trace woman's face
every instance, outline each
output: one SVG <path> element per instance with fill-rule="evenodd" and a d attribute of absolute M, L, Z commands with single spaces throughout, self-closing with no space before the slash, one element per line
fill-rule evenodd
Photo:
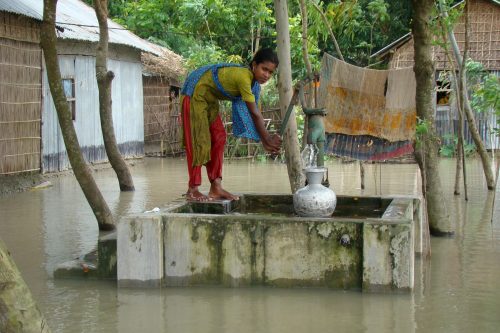
<path fill-rule="evenodd" d="M 252 71 L 254 75 L 254 79 L 260 84 L 264 84 L 265 83 L 269 80 L 276 69 L 276 64 L 270 61 L 264 61 L 264 62 L 257 64 L 254 63 L 252 67 Z"/>

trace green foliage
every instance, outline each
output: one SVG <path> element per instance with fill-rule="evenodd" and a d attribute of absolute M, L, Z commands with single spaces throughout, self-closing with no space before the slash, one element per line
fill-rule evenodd
<path fill-rule="evenodd" d="M 466 64 L 466 72 L 468 81 L 468 85 L 471 86 L 478 84 L 487 73 L 487 71 L 485 70 L 483 65 L 479 62 L 474 61 L 470 59 L 467 59 Z"/>
<path fill-rule="evenodd" d="M 493 74 L 489 74 L 484 77 L 481 83 L 474 92 L 473 97 L 474 103 L 474 107 L 480 111 L 484 112 L 490 108 L 496 115 L 500 115 L 500 83 L 499 78 Z"/>
<path fill-rule="evenodd" d="M 416 148 L 420 148 L 424 140 L 424 138 L 429 132 L 432 125 L 430 121 L 426 119 L 417 118 L 417 122 L 415 130 L 416 130 Z"/>
<path fill-rule="evenodd" d="M 446 157 L 451 157 L 455 156 L 456 152 L 456 147 L 458 142 L 458 138 L 455 135 L 451 134 L 445 134 L 443 138 L 445 143 L 441 145 L 439 152 L 441 156 Z"/>
<path fill-rule="evenodd" d="M 299 79 L 305 78 L 307 74 L 302 52 L 302 33 L 301 18 L 299 13 L 289 19 L 290 27 L 289 25 L 290 35 L 291 52 L 292 72 L 292 77 Z M 312 37 L 308 42 L 308 50 L 309 60 L 311 64 L 313 71 L 319 72 L 320 66 L 320 50 Z"/>
<path fill-rule="evenodd" d="M 165 33 L 169 28 L 169 11 L 166 6 L 167 2 L 160 0 L 141 0 L 137 1 L 122 2 L 123 7 L 114 7 L 110 14 L 116 13 L 120 15 L 114 18 L 114 20 L 130 29 L 143 38 L 147 39 L 153 37 L 160 39 L 165 39 Z M 114 3 L 110 0 L 110 4 Z"/>
<path fill-rule="evenodd" d="M 300 143 L 302 144 L 305 139 L 304 136 L 304 130 L 305 116 L 301 108 L 296 108 L 296 116 L 297 130 L 297 134 L 299 142 Z"/>
<path fill-rule="evenodd" d="M 370 57 L 372 52 L 381 48 L 410 31 L 409 27 L 411 15 L 411 6 L 409 1 L 359 0 L 357 1 L 329 1 L 324 4 L 320 3 L 330 23 L 344 57 L 347 61 L 356 63 L 362 66 L 369 64 L 371 61 Z M 337 56 L 333 43 L 316 10 L 310 9 L 311 33 L 318 41 L 320 49 Z"/>
<path fill-rule="evenodd" d="M 471 156 L 474 155 L 477 151 L 477 149 L 474 143 L 469 144 L 465 143 L 467 144 L 464 144 L 464 151 L 466 158 L 467 156 Z"/>
<path fill-rule="evenodd" d="M 472 105 L 477 112 L 486 112 L 492 110 L 496 115 L 500 115 L 500 82 L 497 76 L 486 71 L 481 63 L 473 61 L 469 59 L 466 63 L 467 76 L 468 80 L 468 86 L 472 93 Z"/>
<path fill-rule="evenodd" d="M 260 95 L 261 101 L 261 103 L 263 107 L 267 106 L 268 107 L 275 107 L 279 105 L 279 96 L 276 79 L 277 81 L 277 78 L 275 74 L 266 84 L 262 86 L 261 97 Z"/>
<path fill-rule="evenodd" d="M 367 6 L 369 20 L 370 36 L 370 42 L 367 46 L 368 50 L 367 54 L 370 55 L 372 54 L 372 49 L 374 46 L 373 41 L 374 43 L 374 34 L 376 26 L 383 26 L 389 20 L 389 16 L 387 11 L 388 9 L 388 4 L 386 4 L 384 0 L 375 0 L 370 2 Z M 370 59 L 367 60 L 370 62 Z"/>
<path fill-rule="evenodd" d="M 431 27 L 435 34 L 435 35 L 440 36 L 442 32 L 442 28 L 444 24 L 445 29 L 453 29 L 462 15 L 464 11 L 464 3 L 454 7 L 457 1 L 453 0 L 437 0 L 432 14 Z M 441 14 L 441 9 L 447 13 L 447 17 Z M 441 1 L 442 6 L 438 5 Z M 446 33 L 446 31 L 443 32 Z"/>
<path fill-rule="evenodd" d="M 431 21 L 430 22 L 430 29 L 435 37 L 432 42 L 433 45 L 443 48 L 445 50 L 449 50 L 448 31 L 453 31 L 460 18 L 464 13 L 465 1 L 457 5 L 457 0 L 436 0 Z M 443 15 L 446 11 L 447 16 Z"/>
<path fill-rule="evenodd" d="M 416 136 L 419 137 L 428 133 L 431 125 L 429 120 L 424 120 L 420 118 L 417 118 L 416 132 Z"/>
<path fill-rule="evenodd" d="M 266 27 L 274 22 L 271 11 L 265 6 L 271 3 L 267 0 L 263 1 L 253 0 L 242 2 L 238 0 L 192 0 L 188 1 L 180 1 L 177 12 L 178 20 L 178 28 L 187 33 L 194 34 L 199 41 L 208 41 L 224 49 L 227 54 L 235 54 L 247 59 L 251 56 L 250 51 L 252 43 L 251 39 L 252 31 L 256 31 L 257 21 L 261 20 L 265 36 L 271 32 Z"/>
<path fill-rule="evenodd" d="M 267 156 L 264 154 L 260 154 L 256 156 L 256 160 L 259 162 L 266 162 L 267 160 Z"/>
<path fill-rule="evenodd" d="M 473 61 L 469 59 L 466 63 L 467 77 L 468 81 L 467 83 L 471 97 L 471 107 L 477 112 L 481 112 L 486 113 L 490 112 L 496 115 L 497 123 L 497 127 L 493 129 L 496 135 L 500 135 L 499 126 L 500 128 L 500 80 L 497 76 L 486 71 L 481 63 Z"/>
<path fill-rule="evenodd" d="M 188 59 L 190 66 L 220 59 L 228 61 L 245 63 L 250 60 L 257 33 L 257 27 L 260 26 L 260 47 L 274 46 L 276 34 L 272 0 L 267 0 L 169 0 L 113 0 L 108 3 L 110 17 L 141 37 L 167 47 Z M 384 46 L 409 31 L 411 12 L 410 4 L 406 1 L 368 0 L 354 0 L 348 1 L 330 0 L 318 3 L 323 9 L 336 36 L 344 57 L 355 63 L 368 65 L 371 52 Z M 335 55 L 333 44 L 326 28 L 318 13 L 307 0 L 309 25 L 308 30 L 308 52 L 314 69 L 319 70 L 321 53 L 325 51 Z M 305 77 L 305 70 L 302 54 L 301 20 L 298 2 L 292 1 L 289 5 L 292 69 L 294 79 Z M 203 57 L 209 55 L 204 62 Z M 91 4 L 92 0 L 85 0 Z"/>
<path fill-rule="evenodd" d="M 439 152 L 442 157 L 451 157 L 455 156 L 455 146 L 450 144 L 449 145 L 445 145 L 441 146 Z"/>
<path fill-rule="evenodd" d="M 452 157 L 457 156 L 458 140 L 457 136 L 453 134 L 445 134 L 443 137 L 445 143 L 441 145 L 439 152 L 442 157 Z M 476 153 L 476 147 L 474 144 L 470 144 L 464 143 L 464 153 L 466 157 L 472 155 Z"/>
<path fill-rule="evenodd" d="M 224 50 L 217 46 L 209 43 L 203 45 L 201 44 L 196 44 L 189 48 L 185 54 L 186 60 L 185 65 L 188 70 L 192 70 L 201 66 L 213 63 L 225 62 L 230 63 L 242 64 L 243 60 L 240 56 L 234 55 L 228 55 Z"/>

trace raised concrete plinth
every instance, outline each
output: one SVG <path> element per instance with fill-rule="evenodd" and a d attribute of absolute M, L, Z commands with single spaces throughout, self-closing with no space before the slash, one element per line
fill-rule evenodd
<path fill-rule="evenodd" d="M 361 289 L 365 291 L 407 291 L 413 288 L 415 241 L 415 225 L 420 223 L 419 200 L 414 198 L 356 198 L 339 196 L 337 209 L 332 218 L 306 218 L 292 216 L 292 195 L 253 195 L 242 195 L 240 202 L 233 203 L 225 202 L 193 205 L 188 203 L 174 204 L 159 212 L 132 216 L 121 221 L 118 226 L 118 282 L 120 286 L 177 286 L 218 285 L 231 287 L 257 285 L 284 287 L 324 287 L 344 289 Z"/>
<path fill-rule="evenodd" d="M 163 260 L 163 223 L 161 215 L 139 215 L 125 218 L 117 227 L 117 255 L 118 259 L 117 276 L 119 286 L 160 286 L 162 282 L 164 273 Z"/>

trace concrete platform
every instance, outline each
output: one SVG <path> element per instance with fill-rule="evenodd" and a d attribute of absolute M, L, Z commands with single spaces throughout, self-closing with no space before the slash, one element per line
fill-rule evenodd
<path fill-rule="evenodd" d="M 117 278 L 119 287 L 142 286 L 146 287 L 216 285 L 228 287 L 259 285 L 279 287 L 322 287 L 340 289 L 357 289 L 365 291 L 386 292 L 411 291 L 414 285 L 414 257 L 416 252 L 426 251 L 422 245 L 427 236 L 424 232 L 420 199 L 412 197 L 356 197 L 338 196 L 337 211 L 329 218 L 306 218 L 293 216 L 292 195 L 274 195 L 244 194 L 237 202 L 174 203 L 156 213 L 142 214 L 127 217 L 119 223 L 117 231 Z"/>

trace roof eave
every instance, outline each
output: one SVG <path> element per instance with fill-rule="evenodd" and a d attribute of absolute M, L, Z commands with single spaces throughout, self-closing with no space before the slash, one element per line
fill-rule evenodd
<path fill-rule="evenodd" d="M 395 48 L 401 45 L 410 39 L 411 39 L 411 33 L 407 33 L 407 34 L 401 37 L 395 41 L 371 55 L 370 58 L 382 58 L 394 48 Z M 454 8 L 458 6 L 464 2 L 462 0 L 451 7 L 452 8 Z M 489 0 L 495 4 L 500 5 L 500 0 Z"/>
<path fill-rule="evenodd" d="M 382 58 L 394 48 L 398 47 L 410 40 L 412 36 L 411 33 L 407 33 L 407 34 L 401 37 L 395 41 L 371 55 L 370 58 Z"/>

